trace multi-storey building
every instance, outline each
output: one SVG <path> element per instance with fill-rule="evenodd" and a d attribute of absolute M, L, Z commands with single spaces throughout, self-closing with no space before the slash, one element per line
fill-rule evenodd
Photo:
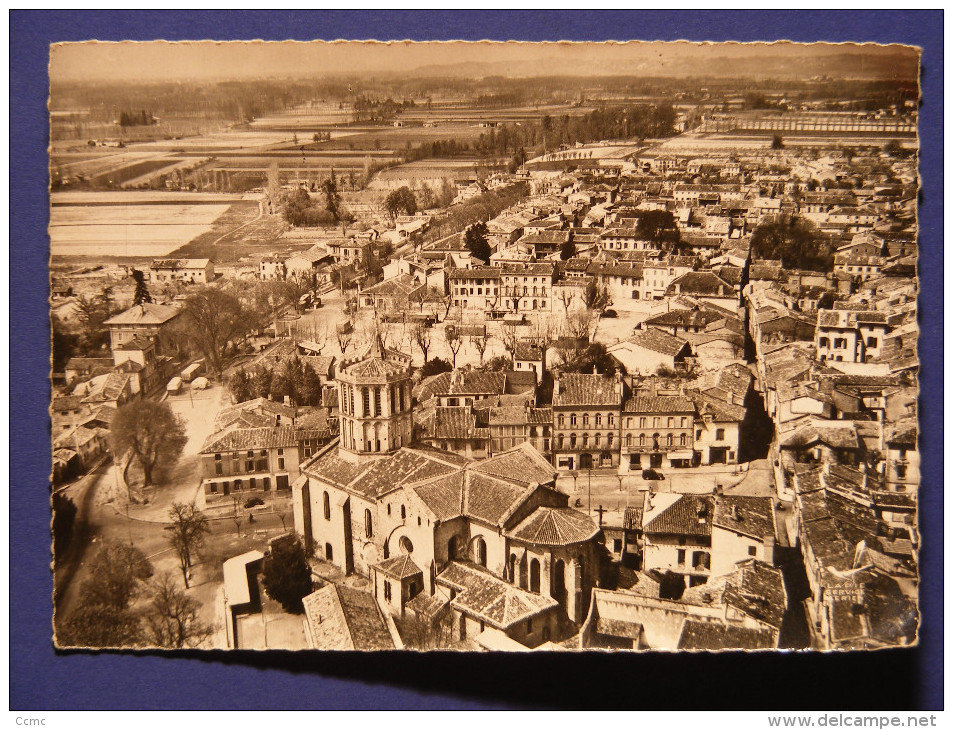
<path fill-rule="evenodd" d="M 664 395 L 654 391 L 638 391 L 622 405 L 622 432 L 621 453 L 622 463 L 630 470 L 663 467 L 691 467 L 695 461 L 693 431 L 694 427 L 695 407 L 691 399 L 681 394 Z"/>
<path fill-rule="evenodd" d="M 595 374 L 561 373 L 557 371 L 554 375 L 553 406 L 553 454 L 558 470 L 590 469 L 604 467 L 619 467 L 619 424 L 621 408 L 624 396 L 624 385 L 619 374 L 614 377 Z"/>

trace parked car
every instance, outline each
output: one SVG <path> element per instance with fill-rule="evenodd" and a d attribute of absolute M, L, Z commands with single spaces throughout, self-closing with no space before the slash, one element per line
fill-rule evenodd
<path fill-rule="evenodd" d="M 642 473 L 642 478 L 646 480 L 664 480 L 664 474 L 654 469 L 645 469 Z"/>

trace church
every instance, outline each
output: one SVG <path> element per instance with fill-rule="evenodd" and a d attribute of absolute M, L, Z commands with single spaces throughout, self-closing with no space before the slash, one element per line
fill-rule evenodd
<path fill-rule="evenodd" d="M 477 462 L 449 452 L 413 445 L 412 371 L 408 356 L 374 343 L 358 357 L 343 361 L 336 377 L 339 395 L 339 437 L 301 466 L 301 476 L 293 485 L 295 529 L 314 553 L 348 573 L 358 573 L 370 578 L 379 606 L 398 616 L 448 601 L 456 640 L 492 631 L 499 639 L 533 647 L 573 632 L 586 618 L 592 588 L 596 586 L 604 550 L 602 531 L 588 515 L 568 507 L 568 496 L 555 488 L 556 469 L 528 443 Z"/>

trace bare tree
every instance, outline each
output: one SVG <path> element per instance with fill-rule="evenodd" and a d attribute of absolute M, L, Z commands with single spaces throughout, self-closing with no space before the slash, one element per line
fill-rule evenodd
<path fill-rule="evenodd" d="M 456 359 L 463 342 L 462 338 L 456 325 L 448 324 L 444 328 L 444 337 L 447 345 L 451 352 L 452 358 L 452 365 L 456 369 Z"/>
<path fill-rule="evenodd" d="M 241 508 L 241 498 L 237 495 L 233 495 L 232 499 L 233 501 L 233 514 L 232 519 L 236 526 L 236 532 L 237 536 L 241 537 L 241 527 L 244 517 Z"/>
<path fill-rule="evenodd" d="M 470 342 L 477 351 L 479 355 L 479 361 L 481 368 L 484 362 L 485 353 L 488 347 L 489 335 L 484 325 L 481 335 L 471 335 L 469 339 Z"/>
<path fill-rule="evenodd" d="M 143 617 L 147 633 L 153 644 L 160 647 L 177 649 L 197 647 L 212 635 L 214 628 L 200 619 L 199 613 L 200 603 L 177 588 L 170 573 L 162 573 L 154 582 L 152 600 Z"/>
<path fill-rule="evenodd" d="M 204 543 L 205 538 L 211 531 L 207 517 L 192 504 L 173 502 L 169 512 L 171 524 L 164 528 L 170 532 L 169 540 L 178 556 L 185 586 L 189 589 L 189 570 L 192 565 L 193 557 Z"/>
<path fill-rule="evenodd" d="M 509 326 L 503 325 L 501 328 L 501 338 L 505 350 L 509 353 L 511 361 L 515 360 L 515 355 L 519 342 L 519 338 L 517 330 L 515 326 Z"/>
<path fill-rule="evenodd" d="M 336 330 L 336 336 L 338 345 L 343 356 L 345 354 L 347 349 L 350 345 L 353 337 L 353 330 L 346 327 L 342 329 L 339 325 Z"/>
<path fill-rule="evenodd" d="M 431 344 L 431 330 L 422 323 L 418 323 L 414 327 L 411 333 L 412 340 L 422 352 L 425 364 L 428 360 L 428 355 Z"/>
<path fill-rule="evenodd" d="M 557 297 L 564 307 L 565 316 L 568 318 L 569 314 L 569 308 L 573 301 L 577 298 L 577 294 L 574 288 L 565 287 L 561 287 L 557 294 Z"/>

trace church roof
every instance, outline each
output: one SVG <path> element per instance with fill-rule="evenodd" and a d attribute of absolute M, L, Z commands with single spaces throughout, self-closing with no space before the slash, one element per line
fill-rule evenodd
<path fill-rule="evenodd" d="M 504 631 L 520 622 L 556 607 L 558 603 L 551 597 L 526 591 L 508 583 L 480 568 L 451 561 L 437 577 L 437 582 L 456 591 L 456 595 L 451 604 L 455 609 Z"/>
<path fill-rule="evenodd" d="M 421 568 L 415 564 L 409 554 L 399 555 L 376 564 L 372 567 L 377 571 L 399 580 L 422 574 Z"/>
<path fill-rule="evenodd" d="M 569 545 L 588 541 L 597 535 L 600 529 L 588 515 L 570 508 L 560 508 L 540 507 L 506 534 L 510 537 L 537 545 L 554 546 Z"/>

